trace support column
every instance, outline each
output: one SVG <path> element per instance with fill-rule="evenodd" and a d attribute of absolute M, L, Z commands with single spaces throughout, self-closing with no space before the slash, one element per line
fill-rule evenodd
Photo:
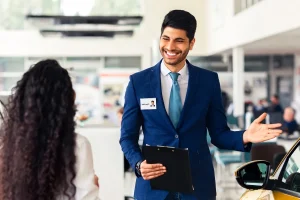
<path fill-rule="evenodd" d="M 233 49 L 233 94 L 234 116 L 243 116 L 244 114 L 244 98 L 245 100 L 244 93 L 244 51 L 242 48 L 238 47 Z"/>
<path fill-rule="evenodd" d="M 292 106 L 296 111 L 296 115 L 295 117 L 298 122 L 299 122 L 300 118 L 300 54 L 295 54 L 294 57 L 294 91 Z"/>

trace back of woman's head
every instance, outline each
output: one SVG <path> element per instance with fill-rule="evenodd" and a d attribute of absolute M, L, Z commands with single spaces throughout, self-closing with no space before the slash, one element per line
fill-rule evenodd
<path fill-rule="evenodd" d="M 61 67 L 57 61 L 53 60 L 45 60 L 36 64 L 28 70 L 14 88 L 7 107 L 7 114 L 4 119 L 3 128 L 3 136 L 2 163 L 1 171 L 2 175 L 1 182 L 3 199 L 16 200 L 22 199 L 31 200 L 52 200 L 61 195 L 67 195 L 70 199 L 74 196 L 76 189 L 73 182 L 75 175 L 75 136 L 74 129 L 75 125 L 74 120 L 75 111 L 74 104 L 74 93 L 71 81 L 67 71 Z"/>

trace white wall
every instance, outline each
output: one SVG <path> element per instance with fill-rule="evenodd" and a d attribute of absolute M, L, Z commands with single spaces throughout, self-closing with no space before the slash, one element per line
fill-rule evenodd
<path fill-rule="evenodd" d="M 36 56 L 40 57 L 45 56 L 57 56 L 61 57 L 72 56 L 107 56 L 130 55 L 142 55 L 141 47 L 145 46 L 146 43 L 142 41 L 137 38 L 135 40 L 124 38 L 117 39 L 85 38 L 70 38 L 48 37 L 42 37 L 38 31 L 0 31 L 0 56 Z"/>
<path fill-rule="evenodd" d="M 299 22 L 300 14 L 299 10 L 300 4 L 300 0 L 264 0 L 258 3 L 246 10 L 234 16 L 234 0 L 205 0 L 206 14 L 206 35 L 207 41 L 205 54 L 212 54 L 236 47 L 274 35 L 300 27 L 300 20 Z"/>
<path fill-rule="evenodd" d="M 151 41 L 146 40 L 137 36 L 130 38 L 119 38 L 115 39 L 99 38 L 71 38 L 49 37 L 44 37 L 40 35 L 38 31 L 32 30 L 26 31 L 0 31 L 0 56 L 5 57 L 66 57 L 71 56 L 75 57 L 77 56 L 81 57 L 102 56 L 142 56 L 142 68 L 149 67 L 151 62 L 150 51 L 151 53 Z"/>

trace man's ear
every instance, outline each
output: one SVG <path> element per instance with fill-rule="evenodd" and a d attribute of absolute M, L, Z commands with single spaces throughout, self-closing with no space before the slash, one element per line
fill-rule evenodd
<path fill-rule="evenodd" d="M 195 38 L 190 42 L 190 46 L 189 50 L 192 50 L 194 46 L 195 42 Z"/>

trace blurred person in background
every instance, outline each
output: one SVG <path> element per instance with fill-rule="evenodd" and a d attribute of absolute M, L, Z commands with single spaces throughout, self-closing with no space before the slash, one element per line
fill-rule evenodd
<path fill-rule="evenodd" d="M 268 101 L 267 103 L 266 99 L 260 99 L 256 105 L 254 105 L 253 114 L 254 112 L 254 117 L 256 118 L 258 117 L 265 112 L 267 112 L 268 106 Z"/>
<path fill-rule="evenodd" d="M 283 130 L 285 134 L 282 135 L 282 137 L 286 136 L 286 138 L 289 138 L 294 135 L 295 132 L 298 131 L 298 124 L 296 120 L 295 119 L 295 110 L 293 108 L 289 107 L 288 107 L 284 109 L 283 120 Z"/>
<path fill-rule="evenodd" d="M 0 200 L 72 200 L 94 200 L 98 199 L 98 193 L 97 178 L 94 173 L 91 146 L 86 138 L 75 133 L 75 125 L 74 118 L 76 110 L 74 105 L 75 95 L 70 77 L 67 71 L 59 65 L 58 61 L 52 60 L 45 60 L 39 62 L 29 69 L 17 83 L 10 98 L 7 106 L 7 110 L 4 115 L 3 125 L 1 129 L 1 164 L 0 172 L 1 176 L 0 183 L 1 195 Z"/>
<path fill-rule="evenodd" d="M 255 119 L 256 118 L 260 116 L 260 115 L 266 112 L 267 112 L 268 108 L 268 103 L 266 99 L 260 99 L 258 102 L 258 104 L 254 105 L 253 110 L 253 114 Z M 265 123 L 265 121 L 264 119 L 262 123 Z"/>
<path fill-rule="evenodd" d="M 280 104 L 279 96 L 275 94 L 271 97 L 270 101 L 271 99 L 271 102 L 270 106 L 268 108 L 268 113 L 273 112 L 279 112 L 283 113 L 283 109 L 281 105 Z"/>

